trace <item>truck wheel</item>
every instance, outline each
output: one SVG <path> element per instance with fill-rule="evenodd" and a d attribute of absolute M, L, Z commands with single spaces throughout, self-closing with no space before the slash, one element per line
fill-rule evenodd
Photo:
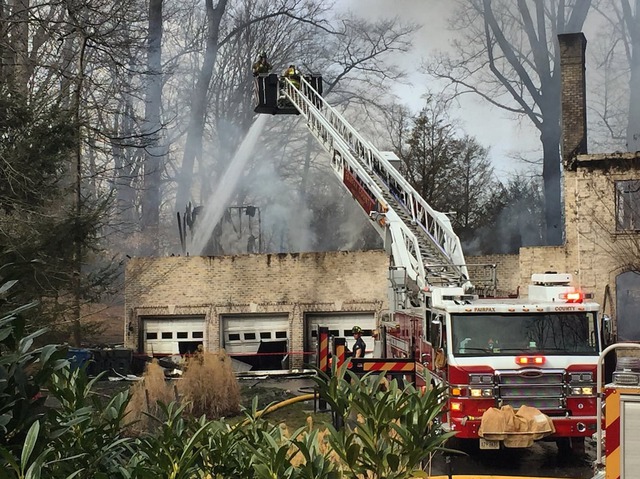
<path fill-rule="evenodd" d="M 585 437 L 572 437 L 570 438 L 560 438 L 555 441 L 558 447 L 558 452 L 561 454 L 570 454 L 579 456 L 583 456 L 585 453 Z"/>
<path fill-rule="evenodd" d="M 457 452 L 447 453 L 452 456 L 456 456 L 468 454 L 479 451 L 478 443 L 478 439 L 465 439 L 454 437 L 448 439 L 445 445 L 446 448 L 456 451 Z"/>

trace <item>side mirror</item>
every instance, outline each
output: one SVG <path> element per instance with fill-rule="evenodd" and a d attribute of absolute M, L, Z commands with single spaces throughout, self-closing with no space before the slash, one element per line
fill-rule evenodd
<path fill-rule="evenodd" d="M 608 315 L 603 315 L 601 319 L 601 328 L 603 336 L 604 346 L 608 346 L 614 342 L 613 331 L 613 322 Z"/>
<path fill-rule="evenodd" d="M 431 337 L 434 347 L 442 347 L 443 340 L 442 336 L 443 328 L 442 316 L 439 315 L 433 318 L 432 318 L 431 322 L 433 329 L 437 328 L 437 332 L 434 331 L 435 334 Z"/>

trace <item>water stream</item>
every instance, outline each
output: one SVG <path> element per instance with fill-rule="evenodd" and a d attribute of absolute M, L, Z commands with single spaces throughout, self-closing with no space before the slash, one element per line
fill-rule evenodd
<path fill-rule="evenodd" d="M 215 227 L 221 219 L 229 203 L 249 159 L 266 122 L 267 115 L 258 115 L 236 152 L 227 169 L 215 188 L 212 194 L 204 205 L 202 217 L 198 218 L 198 226 L 194 233 L 190 248 L 191 252 L 197 255 L 202 255 Z"/>

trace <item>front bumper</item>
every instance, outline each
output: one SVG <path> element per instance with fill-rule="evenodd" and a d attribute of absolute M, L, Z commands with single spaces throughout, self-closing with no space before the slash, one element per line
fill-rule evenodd
<path fill-rule="evenodd" d="M 568 417 L 551 417 L 555 428 L 555 433 L 545 437 L 557 438 L 564 437 L 591 437 L 596 430 L 596 416 L 570 416 Z M 456 437 L 464 439 L 476 439 L 480 437 L 478 433 L 481 423 L 481 418 L 460 417 L 462 418 L 450 418 L 450 423 L 442 425 L 446 431 L 457 431 Z"/>

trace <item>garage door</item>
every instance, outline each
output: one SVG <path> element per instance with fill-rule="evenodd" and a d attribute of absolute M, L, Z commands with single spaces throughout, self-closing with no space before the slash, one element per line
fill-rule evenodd
<path fill-rule="evenodd" d="M 317 345 L 317 330 L 319 326 L 328 327 L 330 336 L 337 337 L 344 337 L 347 341 L 347 345 L 350 349 L 354 342 L 352 334 L 352 328 L 356 325 L 362 328 L 362 338 L 365 342 L 367 352 L 366 356 L 370 358 L 374 345 L 373 332 L 377 327 L 374 313 L 333 313 L 307 314 L 305 317 L 305 357 L 309 359 L 309 364 L 315 364 L 316 351 Z"/>
<path fill-rule="evenodd" d="M 251 370 L 269 370 L 282 368 L 282 362 L 288 350 L 289 322 L 287 315 L 245 315 L 237 316 L 223 316 L 222 321 L 222 346 L 230 356 L 251 366 Z"/>
<path fill-rule="evenodd" d="M 198 345 L 204 343 L 205 325 L 205 317 L 155 317 L 153 318 L 143 318 L 143 348 L 145 353 L 150 354 L 182 354 L 191 353 L 196 350 Z"/>

